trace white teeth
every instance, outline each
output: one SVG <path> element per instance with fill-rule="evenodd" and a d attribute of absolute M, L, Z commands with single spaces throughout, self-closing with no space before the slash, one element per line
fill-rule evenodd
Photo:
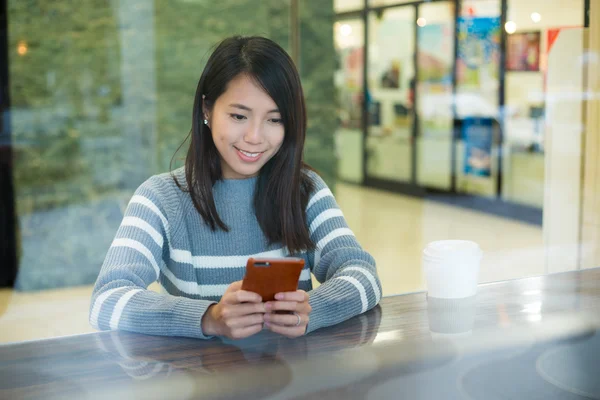
<path fill-rule="evenodd" d="M 251 153 L 240 150 L 239 150 L 241 153 L 249 157 L 255 158 L 256 156 L 257 158 L 260 153 Z"/>

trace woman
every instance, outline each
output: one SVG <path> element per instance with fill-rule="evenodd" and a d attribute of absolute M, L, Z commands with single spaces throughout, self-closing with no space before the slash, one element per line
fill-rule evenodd
<path fill-rule="evenodd" d="M 148 334 L 206 338 L 217 336 L 239 339 L 253 335 L 265 328 L 288 337 L 297 337 L 320 328 L 338 323 L 373 308 L 382 296 L 373 258 L 359 246 L 327 184 L 302 161 L 306 124 L 305 104 L 299 76 L 290 57 L 276 43 L 262 37 L 233 37 L 223 41 L 210 57 L 199 81 L 194 104 L 190 146 L 184 168 L 150 178 L 139 187 L 129 203 L 122 223 L 108 252 L 94 289 L 90 312 L 90 323 L 97 329 L 119 329 Z M 248 257 L 303 257 L 305 264 L 297 292 L 279 293 L 274 301 L 264 303 L 258 294 L 240 290 Z M 167 293 L 160 294 L 146 289 L 157 279 Z M 322 285 L 312 290 L 311 272 Z"/>

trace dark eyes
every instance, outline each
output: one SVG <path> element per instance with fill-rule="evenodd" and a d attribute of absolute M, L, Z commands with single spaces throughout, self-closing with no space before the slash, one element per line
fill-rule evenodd
<path fill-rule="evenodd" d="M 237 121 L 241 121 L 247 118 L 243 115 L 237 114 L 230 114 L 230 115 L 233 119 Z"/>
<path fill-rule="evenodd" d="M 239 114 L 232 113 L 231 115 L 230 113 L 230 117 L 236 121 L 242 121 L 247 119 L 247 117 L 243 115 Z M 269 119 L 269 122 L 276 124 L 283 124 L 283 120 L 280 118 L 271 118 L 273 119 Z"/>

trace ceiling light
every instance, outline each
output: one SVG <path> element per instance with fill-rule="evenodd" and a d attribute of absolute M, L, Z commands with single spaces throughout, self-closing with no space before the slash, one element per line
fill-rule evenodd
<path fill-rule="evenodd" d="M 28 46 L 26 42 L 22 41 L 20 41 L 17 47 L 17 51 L 20 56 L 24 56 L 28 51 Z"/>
<path fill-rule="evenodd" d="M 512 34 L 516 32 L 517 28 L 516 23 L 513 21 L 507 21 L 505 25 L 505 29 L 508 34 Z"/>
<path fill-rule="evenodd" d="M 340 31 L 343 36 L 350 36 L 352 33 L 352 28 L 351 26 L 347 24 L 343 24 L 340 28 Z"/>

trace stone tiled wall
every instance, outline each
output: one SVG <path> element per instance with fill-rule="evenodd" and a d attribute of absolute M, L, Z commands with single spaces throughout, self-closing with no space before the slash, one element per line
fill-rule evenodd
<path fill-rule="evenodd" d="M 334 132 L 337 126 L 335 95 L 333 75 L 335 68 L 336 55 L 333 40 L 333 22 L 334 14 L 332 1 L 309 0 L 300 2 L 300 68 L 307 105 L 309 118 L 305 154 L 306 161 L 316 169 L 333 189 L 336 176 L 336 168 L 337 164 L 334 153 Z"/>
<path fill-rule="evenodd" d="M 20 265 L 17 288 L 31 290 L 93 283 L 133 190 L 147 177 L 169 169 L 171 158 L 190 130 L 193 100 L 196 85 L 212 46 L 224 37 L 234 34 L 268 36 L 290 51 L 290 2 L 285 0 L 153 0 L 78 1 L 8 0 L 11 112 L 15 162 L 14 174 L 20 237 Z M 300 0 L 301 20 L 301 55 L 300 68 L 309 111 L 309 127 L 305 158 L 333 186 L 335 174 L 333 135 L 335 120 L 333 84 L 334 56 L 332 31 L 333 17 L 332 1 Z M 175 156 L 173 167 L 181 165 L 185 152 L 185 145 Z"/>

